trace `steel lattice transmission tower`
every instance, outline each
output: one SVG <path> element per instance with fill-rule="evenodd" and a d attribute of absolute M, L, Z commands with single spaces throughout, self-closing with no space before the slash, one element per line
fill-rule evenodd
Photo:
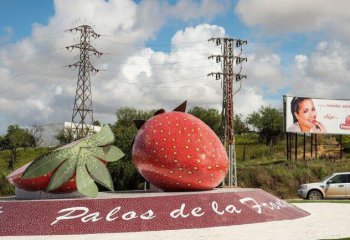
<path fill-rule="evenodd" d="M 221 47 L 221 55 L 213 55 L 209 56 L 209 59 L 216 59 L 216 63 L 221 63 L 222 72 L 213 72 L 208 74 L 208 76 L 215 76 L 216 80 L 223 80 L 222 85 L 223 92 L 222 109 L 222 122 L 224 130 L 223 140 L 230 162 L 228 177 L 228 187 L 237 186 L 236 156 L 234 128 L 234 103 L 233 98 L 234 94 L 240 90 L 243 79 L 246 79 L 246 75 L 241 75 L 242 66 L 242 62 L 247 61 L 247 58 L 241 57 L 242 51 L 242 45 L 247 44 L 247 41 L 230 38 L 212 38 L 207 41 L 216 43 L 216 46 Z M 241 82 L 239 87 L 234 93 L 234 82 Z M 235 55 L 234 49 L 235 47 L 240 48 L 240 52 Z M 234 71 L 234 67 L 235 65 L 240 67 L 236 74 Z"/>
<path fill-rule="evenodd" d="M 90 43 L 91 36 L 96 39 L 101 36 L 95 32 L 90 26 L 86 25 L 82 25 L 67 31 L 74 32 L 80 32 L 80 43 L 72 45 L 66 47 L 68 51 L 76 48 L 80 49 L 80 61 L 73 64 L 67 66 L 71 68 L 79 68 L 78 79 L 77 84 L 74 104 L 72 118 L 72 123 L 71 128 L 74 134 L 76 140 L 85 137 L 89 134 L 93 128 L 92 124 L 94 120 L 93 113 L 92 97 L 90 77 L 90 72 L 96 73 L 100 70 L 95 68 L 90 61 L 90 55 L 94 55 L 99 57 L 103 54 L 95 49 Z"/>

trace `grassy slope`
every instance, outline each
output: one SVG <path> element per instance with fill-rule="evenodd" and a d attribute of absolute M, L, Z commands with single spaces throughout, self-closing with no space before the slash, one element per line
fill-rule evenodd
<path fill-rule="evenodd" d="M 13 195 L 14 193 L 14 187 L 10 185 L 7 181 L 5 177 L 11 172 L 13 172 L 8 169 L 8 162 L 11 156 L 9 151 L 7 150 L 2 150 L 4 151 L 0 151 L 0 196 Z M 28 148 L 24 149 L 19 149 L 17 153 L 17 161 L 15 165 L 14 164 L 14 169 L 16 169 L 31 161 L 32 161 L 37 157 L 48 152 L 50 150 L 47 148 Z"/>
<path fill-rule="evenodd" d="M 283 199 L 290 198 L 298 198 L 296 191 L 299 185 L 303 183 L 316 182 L 331 173 L 336 172 L 350 171 L 350 158 L 348 154 L 345 154 L 342 160 L 336 160 L 331 162 L 327 159 L 315 160 L 301 160 L 303 155 L 300 151 L 298 155 L 299 160 L 295 161 L 293 154 L 291 163 L 286 160 L 284 144 L 283 142 L 273 147 L 272 151 L 270 154 L 268 147 L 263 145 L 249 146 L 246 150 L 246 160 L 242 159 L 243 153 L 242 146 L 237 146 L 237 167 L 238 185 L 241 187 L 248 187 L 261 188 Z M 298 149 L 301 150 L 302 146 Z"/>
<path fill-rule="evenodd" d="M 250 187 L 261 188 L 281 198 L 294 198 L 298 197 L 296 191 L 301 183 L 316 182 L 331 173 L 335 172 L 350 171 L 350 161 L 348 159 L 340 161 L 340 160 L 334 162 L 329 162 L 325 160 L 313 160 L 305 162 L 292 162 L 291 164 L 284 160 L 278 160 L 256 164 L 256 162 L 246 162 L 243 164 L 238 165 L 237 173 L 238 175 L 238 184 L 242 187 Z"/>

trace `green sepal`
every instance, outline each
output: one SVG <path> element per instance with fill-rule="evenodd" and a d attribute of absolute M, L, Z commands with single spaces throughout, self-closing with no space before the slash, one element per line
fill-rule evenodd
<path fill-rule="evenodd" d="M 47 188 L 47 191 L 51 191 L 55 190 L 60 187 L 70 179 L 74 174 L 76 170 L 77 159 L 75 158 L 70 158 L 63 162 L 62 164 L 55 172 L 52 176 L 50 180 L 49 184 Z"/>
<path fill-rule="evenodd" d="M 90 149 L 94 155 L 94 156 L 108 162 L 114 162 L 120 159 L 126 155 L 118 148 L 118 147 L 110 145 L 104 147 L 92 148 Z"/>
<path fill-rule="evenodd" d="M 88 162 L 86 165 L 89 172 L 93 179 L 105 187 L 111 190 L 111 191 L 115 191 L 114 190 L 112 179 L 108 170 L 106 167 L 100 160 L 96 159 L 92 162 Z"/>
<path fill-rule="evenodd" d="M 76 178 L 77 188 L 79 192 L 86 196 L 94 198 L 96 197 L 98 193 L 98 189 L 94 181 L 90 176 L 86 168 L 85 164 L 81 164 L 80 162 L 77 167 L 77 173 Z"/>
<path fill-rule="evenodd" d="M 113 162 L 118 160 L 124 156 L 124 153 L 118 148 L 111 145 L 114 141 L 114 135 L 109 126 L 104 124 L 99 132 L 89 137 L 75 141 L 36 159 L 29 165 L 23 174 L 22 178 L 28 179 L 42 176 L 46 174 L 54 172 L 46 191 L 52 191 L 57 189 L 64 184 L 76 173 L 76 182 L 78 191 L 83 194 L 90 197 L 97 197 L 98 189 L 94 181 L 94 180 L 109 189 L 113 191 L 113 183 L 110 174 L 102 161 Z"/>
<path fill-rule="evenodd" d="M 96 147 L 108 145 L 113 143 L 115 139 L 112 131 L 109 126 L 108 124 L 102 126 L 101 130 L 97 133 L 85 139 L 78 144 L 80 148 L 81 147 Z"/>
<path fill-rule="evenodd" d="M 29 179 L 39 177 L 49 173 L 55 169 L 64 161 L 71 156 L 71 154 L 70 149 L 59 149 L 61 150 L 56 150 L 49 153 L 41 156 L 33 161 L 27 168 L 24 172 L 22 176 L 23 179 Z"/>

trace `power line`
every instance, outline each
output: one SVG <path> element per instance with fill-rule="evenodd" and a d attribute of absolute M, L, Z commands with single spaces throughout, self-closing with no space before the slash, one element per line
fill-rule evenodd
<path fill-rule="evenodd" d="M 185 42 L 187 41 L 175 43 L 149 44 L 136 44 L 130 43 L 130 41 L 126 42 L 114 41 L 101 39 L 102 41 L 106 41 L 112 43 L 118 44 L 122 46 L 136 46 L 144 48 L 144 47 L 161 46 L 166 46 L 187 45 L 191 45 L 203 43 L 205 41 L 191 41 Z M 57 48 L 41 50 L 38 51 L 33 53 L 20 55 L 16 57 L 11 58 L 13 59 L 19 59 L 24 57 L 31 56 L 39 55 L 64 49 L 64 47 L 60 47 L 62 48 Z M 348 61 L 341 61 L 335 60 L 323 61 L 318 59 L 317 61 L 311 60 L 313 59 L 308 59 L 308 63 L 309 62 L 320 64 L 334 65 L 339 64 L 349 64 L 350 62 Z M 268 46 L 274 46 L 274 47 L 279 44 L 271 43 L 262 43 L 257 42 L 250 44 L 250 46 L 254 46 L 258 48 L 268 48 Z M 287 60 L 281 59 L 285 63 L 295 63 L 295 61 L 293 60 Z M 283 46 L 280 48 L 288 48 L 295 49 L 297 48 L 293 46 L 287 47 L 289 46 Z M 63 31 L 59 31 L 52 33 L 53 34 L 63 33 L 61 32 Z M 39 34 L 41 36 L 50 35 L 52 34 Z M 342 49 L 349 49 L 349 47 L 343 46 Z M 106 36 L 111 37 L 113 36 L 107 35 L 99 35 L 102 36 Z M 125 37 L 127 39 L 131 39 L 133 38 L 129 38 Z M 173 64 L 171 63 L 165 63 L 168 64 Z M 163 64 L 158 64 L 161 65 Z"/>
<path fill-rule="evenodd" d="M 159 64 L 155 63 L 148 63 L 146 64 L 138 62 L 137 64 L 143 66 L 147 65 L 156 66 L 162 66 L 178 64 L 185 63 L 202 62 L 207 62 L 207 60 L 203 58 L 193 58 L 191 59 L 174 62 L 170 62 L 160 63 Z M 107 58 L 113 60 L 113 62 L 123 65 L 130 65 L 135 66 L 135 63 L 130 63 L 126 62 L 118 61 L 107 55 Z"/>
<path fill-rule="evenodd" d="M 32 79 L 25 81 L 20 83 L 22 84 L 17 84 L 16 87 L 6 88 L 8 89 L 2 89 L 2 91 L 0 91 L 1 96 L 2 95 L 7 92 L 11 92 L 12 93 L 19 89 L 19 88 L 23 87 L 28 84 L 30 84 L 37 81 L 37 79 Z M 47 69 L 45 70 L 50 70 L 51 75 L 53 73 L 59 72 L 57 71 L 62 69 L 61 67 L 59 68 L 53 68 Z M 17 98 L 10 98 L 13 99 L 23 99 L 22 95 L 21 97 Z M 43 76 L 45 79 L 49 79 L 47 77 Z M 27 93 L 26 96 L 31 95 Z M 41 76 L 43 75 L 42 73 Z"/>
<path fill-rule="evenodd" d="M 14 60 L 23 58 L 33 56 L 45 54 L 50 52 L 53 53 L 58 51 L 61 50 L 65 49 L 65 47 L 60 47 L 62 48 L 58 48 L 48 49 L 36 52 L 28 54 L 20 55 L 16 57 L 10 58 Z"/>
<path fill-rule="evenodd" d="M 159 47 L 163 46 L 165 47 L 172 46 L 191 45 L 201 43 L 205 43 L 208 41 L 201 41 L 203 40 L 195 41 L 187 41 L 167 43 L 152 44 L 150 43 L 142 43 L 138 44 L 134 43 L 130 43 L 130 41 L 131 40 L 135 40 L 135 38 L 123 37 L 118 36 L 118 38 L 122 38 L 127 39 L 129 40 L 128 42 L 121 42 L 113 40 L 104 40 L 102 41 L 109 42 L 124 45 L 129 45 L 145 47 L 153 47 L 151 46 Z M 102 35 L 108 37 L 115 38 L 115 36 L 106 35 Z"/>
<path fill-rule="evenodd" d="M 185 85 L 167 86 L 163 86 L 155 84 L 150 85 L 142 84 L 143 87 L 147 87 L 155 89 L 174 89 L 191 88 L 201 88 L 204 86 L 202 85 L 211 84 L 217 84 L 217 83 L 210 81 L 206 82 L 203 82 L 195 84 Z M 119 82 L 131 84 L 133 83 L 121 81 Z"/>
<path fill-rule="evenodd" d="M 148 85 L 159 86 L 159 84 L 174 83 L 176 83 L 185 81 L 195 79 L 203 78 L 207 76 L 208 75 L 199 75 L 197 76 L 180 79 L 172 79 L 168 81 L 159 81 L 151 83 L 143 82 L 132 82 L 120 80 L 117 81 L 120 82 L 129 84 L 140 85 Z M 108 76 L 106 77 L 113 76 L 110 74 L 102 73 L 102 75 Z M 213 81 L 211 81 L 207 83 L 211 83 Z M 204 82 L 200 82 L 199 84 L 203 83 Z M 114 75 L 113 77 L 115 77 Z M 174 88 L 176 88 L 175 86 Z"/>

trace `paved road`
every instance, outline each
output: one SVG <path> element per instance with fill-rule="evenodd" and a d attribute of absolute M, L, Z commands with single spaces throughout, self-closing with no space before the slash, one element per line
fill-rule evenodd
<path fill-rule="evenodd" d="M 246 239 L 253 240 L 263 239 L 270 240 L 286 240 L 290 239 L 294 240 L 317 239 L 335 239 L 339 238 L 350 237 L 350 204 L 332 203 L 324 203 L 304 203 L 294 204 L 298 207 L 312 214 L 310 216 L 294 220 L 270 222 L 244 225 L 212 228 L 179 230 L 173 231 L 146 232 L 130 233 L 108 234 L 102 234 L 66 236 L 43 236 L 9 237 L 0 237 L 0 240 L 6 239 L 10 240 L 17 239 L 29 240 L 38 239 L 42 240 L 46 239 L 55 240 L 71 239 L 84 240 L 139 240 L 143 239 L 152 240 L 181 240 L 185 239 L 198 240 L 210 240 L 215 239 L 229 240 L 227 239 L 242 240 Z"/>

